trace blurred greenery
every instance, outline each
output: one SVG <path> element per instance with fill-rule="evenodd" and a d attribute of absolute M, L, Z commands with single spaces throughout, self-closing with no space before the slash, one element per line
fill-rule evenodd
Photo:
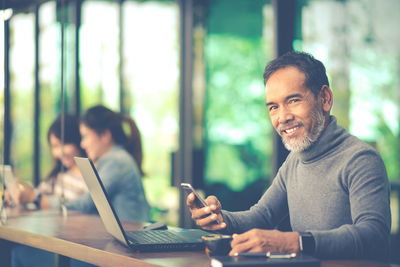
<path fill-rule="evenodd" d="M 269 1 L 222 1 L 215 1 L 210 10 L 208 20 L 208 30 L 205 43 L 205 55 L 207 84 L 204 128 L 205 132 L 205 188 L 206 194 L 216 194 L 224 204 L 224 208 L 235 210 L 249 207 L 263 192 L 269 182 L 271 170 L 272 139 L 271 135 L 272 129 L 267 119 L 267 112 L 265 106 L 264 86 L 262 76 L 265 65 L 272 53 L 272 40 L 264 41 L 269 37 L 263 35 L 268 29 L 269 18 L 264 18 L 263 7 L 269 7 Z M 241 197 L 241 203 L 237 203 L 237 193 L 246 191 L 259 183 L 263 184 L 259 189 Z M 248 19 L 250 12 L 253 19 Z"/>
<path fill-rule="evenodd" d="M 383 113 L 378 113 L 378 123 L 376 129 L 378 135 L 376 141 L 376 147 L 380 153 L 385 164 L 388 176 L 390 180 L 399 180 L 399 136 L 394 134 L 390 127 L 388 126 L 383 117 Z"/>
<path fill-rule="evenodd" d="M 206 144 L 205 183 L 209 189 L 208 194 L 217 183 L 226 185 L 226 190 L 219 193 L 229 198 L 227 190 L 238 192 L 260 179 L 265 180 L 269 179 L 271 168 L 270 162 L 272 150 L 271 126 L 267 120 L 262 75 L 264 62 L 261 62 L 265 55 L 263 55 L 260 40 L 248 40 L 231 36 L 210 36 L 207 41 L 206 52 L 208 71 L 208 85 L 205 116 Z M 225 204 L 231 206 L 232 202 L 222 199 Z"/>

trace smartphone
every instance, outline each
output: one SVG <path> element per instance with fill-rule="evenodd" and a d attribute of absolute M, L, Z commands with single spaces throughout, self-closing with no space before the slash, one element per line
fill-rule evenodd
<path fill-rule="evenodd" d="M 194 200 L 197 207 L 201 208 L 207 206 L 206 202 L 204 201 L 194 189 L 191 184 L 187 183 L 181 183 L 181 187 L 188 195 L 193 192 L 195 196 L 195 200 Z"/>
<path fill-rule="evenodd" d="M 186 193 L 189 194 L 193 192 L 195 196 L 195 203 L 197 207 L 201 208 L 209 205 L 206 204 L 206 203 L 198 194 L 194 189 L 191 184 L 185 183 L 181 183 L 181 186 Z M 219 220 L 217 220 L 212 223 L 218 224 L 220 223 Z M 213 213 L 212 211 L 211 214 Z"/>
<path fill-rule="evenodd" d="M 279 252 L 267 252 L 266 255 L 269 258 L 281 259 L 284 258 L 294 258 L 296 257 L 296 253 Z"/>

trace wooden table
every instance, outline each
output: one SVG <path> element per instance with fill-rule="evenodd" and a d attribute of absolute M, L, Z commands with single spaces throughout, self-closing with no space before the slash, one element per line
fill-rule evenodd
<path fill-rule="evenodd" d="M 69 211 L 68 216 L 64 217 L 57 211 L 34 211 L 32 212 L 11 212 L 6 224 L 0 226 L 0 239 L 22 244 L 53 252 L 68 257 L 91 263 L 100 266 L 170 266 L 188 266 L 192 267 L 201 266 L 210 266 L 210 260 L 203 251 L 191 252 L 140 253 L 131 251 L 107 233 L 103 224 L 99 216 L 83 214 L 78 212 Z M 343 266 L 356 267 L 389 267 L 389 264 L 363 261 L 324 261 L 321 265 L 325 267 Z M 129 223 L 125 222 L 123 223 L 127 230 L 131 230 L 140 229 L 143 225 L 140 223 Z"/>

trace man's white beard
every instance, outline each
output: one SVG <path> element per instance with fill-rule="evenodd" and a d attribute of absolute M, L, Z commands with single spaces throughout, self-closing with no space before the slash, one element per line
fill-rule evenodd
<path fill-rule="evenodd" d="M 299 141 L 298 138 L 282 138 L 283 143 L 286 148 L 290 151 L 296 152 L 300 152 L 305 150 L 309 148 L 320 136 L 323 130 L 324 130 L 325 118 L 322 111 L 318 111 L 316 107 L 311 114 L 312 118 L 312 119 L 315 123 L 314 128 L 312 132 L 307 132 L 306 136 L 302 137 Z M 304 125 L 303 121 L 300 123 Z"/>

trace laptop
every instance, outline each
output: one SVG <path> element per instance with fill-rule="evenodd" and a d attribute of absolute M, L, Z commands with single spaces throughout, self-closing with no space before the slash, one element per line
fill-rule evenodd
<path fill-rule="evenodd" d="M 8 190 L 10 198 L 11 206 L 15 206 L 17 203 L 17 198 L 18 184 L 16 179 L 13 173 L 12 168 L 10 165 L 0 165 L 0 172 L 1 182 L 4 183 L 6 189 Z"/>
<path fill-rule="evenodd" d="M 170 228 L 166 230 L 147 230 L 125 231 L 122 226 L 118 217 L 111 203 L 103 184 L 93 163 L 89 158 L 79 157 L 73 157 L 76 162 L 87 185 L 89 191 L 107 231 L 115 238 L 128 247 L 136 251 L 147 252 L 173 251 L 202 250 L 205 248 L 201 237 L 211 233 L 198 229 L 194 229 Z"/>

